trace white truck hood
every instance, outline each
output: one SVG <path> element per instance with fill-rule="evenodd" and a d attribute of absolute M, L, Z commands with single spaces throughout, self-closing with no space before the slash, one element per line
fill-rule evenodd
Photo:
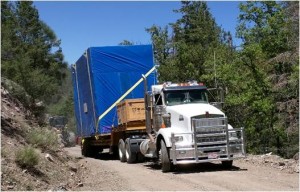
<path fill-rule="evenodd" d="M 215 107 L 209 104 L 205 103 L 198 103 L 196 104 L 187 104 L 171 106 L 167 106 L 167 112 L 182 115 L 187 118 L 193 117 L 194 116 L 206 114 L 207 111 L 210 114 L 219 114 L 225 116 L 225 115 L 222 111 Z"/>
<path fill-rule="evenodd" d="M 222 111 L 215 107 L 209 104 L 205 103 L 198 103 L 194 104 L 184 104 L 171 106 L 167 106 L 165 111 L 171 115 L 171 125 L 170 129 L 160 129 L 159 132 L 165 139 L 167 147 L 171 147 L 171 141 L 170 143 L 171 133 L 191 133 L 192 130 L 191 125 L 191 117 L 192 117 L 200 115 L 205 115 L 207 111 L 210 114 L 216 114 L 221 115 L 225 117 L 225 115 Z M 185 135 L 183 136 L 185 141 L 189 144 L 190 144 L 191 140 L 191 135 Z"/>

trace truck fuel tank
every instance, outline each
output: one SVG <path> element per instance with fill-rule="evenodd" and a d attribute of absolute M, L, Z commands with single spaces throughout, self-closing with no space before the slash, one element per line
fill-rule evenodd
<path fill-rule="evenodd" d="M 157 156 L 156 153 L 156 145 L 155 143 L 150 141 L 150 139 L 145 139 L 140 145 L 140 151 L 145 157 L 149 157 L 152 158 Z"/>

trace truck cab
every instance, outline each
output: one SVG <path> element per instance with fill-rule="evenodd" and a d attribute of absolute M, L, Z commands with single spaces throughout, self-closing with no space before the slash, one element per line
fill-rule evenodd
<path fill-rule="evenodd" d="M 209 92 L 206 86 L 201 83 L 195 81 L 186 83 L 173 83 L 169 82 L 159 85 L 152 85 L 152 91 L 147 93 L 148 101 L 145 102 L 152 105 L 147 107 L 151 109 L 152 119 L 152 132 L 155 136 L 154 140 L 148 142 L 154 142 L 157 150 L 148 150 L 151 153 L 157 152 L 153 156 L 157 155 L 161 161 L 163 171 L 166 172 L 171 170 L 172 165 L 187 163 L 196 163 L 216 161 L 221 161 L 224 166 L 228 167 L 232 167 L 232 159 L 245 156 L 244 139 L 244 135 L 243 128 L 234 129 L 228 123 L 226 115 L 218 108 L 209 102 L 208 98 Z M 141 153 L 148 151 L 141 148 Z M 146 145 L 141 144 L 141 147 Z"/>

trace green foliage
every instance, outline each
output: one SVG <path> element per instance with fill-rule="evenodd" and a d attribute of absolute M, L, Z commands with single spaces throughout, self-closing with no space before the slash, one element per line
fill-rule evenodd
<path fill-rule="evenodd" d="M 74 107 L 73 92 L 72 82 L 70 69 L 69 68 L 66 72 L 66 76 L 58 90 L 52 97 L 51 101 L 47 107 L 46 111 L 51 115 L 49 116 L 65 116 L 68 120 L 67 126 L 70 131 L 76 132 L 75 121 Z"/>
<path fill-rule="evenodd" d="M 261 2 L 253 2 L 241 3 L 240 6 L 241 13 L 239 17 L 240 24 L 237 29 L 237 33 L 239 37 L 243 39 L 245 43 L 259 43 L 262 47 L 263 50 L 267 53 L 269 57 L 273 57 L 277 54 L 282 52 L 287 51 L 287 38 L 288 30 L 286 27 L 286 21 L 284 15 L 282 6 L 278 2 L 272 1 L 263 1 Z"/>
<path fill-rule="evenodd" d="M 54 151 L 57 149 L 58 145 L 58 138 L 57 134 L 53 131 L 46 128 L 34 128 L 36 129 L 32 129 L 26 136 L 27 141 L 34 146 L 41 148 L 43 150 L 50 150 Z"/>
<path fill-rule="evenodd" d="M 39 19 L 39 15 L 37 10 L 30 1 L 12 2 L 2 2 L 1 3 L 2 8 L 1 11 L 1 39 L 1 68 L 3 76 L 12 80 L 21 85 L 27 93 L 31 96 L 29 107 L 34 108 L 35 104 L 38 100 L 49 101 L 51 95 L 55 92 L 65 76 L 63 69 L 65 69 L 67 65 L 63 60 L 63 55 L 60 46 L 60 40 L 58 40 L 53 31 L 43 22 Z"/>
<path fill-rule="evenodd" d="M 171 43 L 172 39 L 168 37 L 168 27 L 166 26 L 162 28 L 158 26 L 154 25 L 151 27 L 146 29 L 147 32 L 151 35 L 151 39 L 152 39 L 155 52 L 155 63 L 160 66 L 158 69 L 159 75 L 158 77 L 159 81 L 167 81 L 176 80 L 178 72 L 177 68 L 173 65 L 175 65 L 175 61 L 172 56 L 174 56 L 174 48 Z"/>
<path fill-rule="evenodd" d="M 169 27 L 162 28 L 155 25 L 145 30 L 150 34 L 154 46 L 156 63 L 160 65 L 159 69 L 158 69 L 160 81 L 179 81 L 196 80 L 203 81 L 203 79 L 209 80 L 209 85 L 213 79 L 209 79 L 207 75 L 210 75 L 213 68 L 213 53 L 220 50 L 227 52 L 231 49 L 226 44 L 231 45 L 231 34 L 228 32 L 222 31 L 220 27 L 216 24 L 214 19 L 210 13 L 206 3 L 197 1 L 197 2 L 182 1 L 182 6 L 179 10 L 175 10 L 175 12 L 182 14 L 182 18 L 178 19 L 175 23 L 170 24 L 172 31 L 172 36 L 169 38 Z M 224 61 L 219 60 L 219 64 Z"/>
<path fill-rule="evenodd" d="M 124 40 L 120 43 L 118 44 L 121 45 L 134 45 L 134 43 L 130 41 L 126 40 Z"/>
<path fill-rule="evenodd" d="M 28 146 L 28 147 L 23 148 L 17 151 L 16 150 L 15 159 L 16 163 L 21 167 L 31 168 L 38 164 L 39 162 L 39 156 L 38 154 L 33 147 Z"/>
<path fill-rule="evenodd" d="M 31 98 L 30 95 L 27 94 L 23 87 L 22 87 L 18 84 L 4 77 L 1 77 L 1 82 L 3 86 L 12 96 L 16 98 L 25 106 L 29 106 Z"/>
<path fill-rule="evenodd" d="M 296 79 L 292 71 L 298 66 L 298 55 L 289 45 L 288 40 L 291 35 L 288 31 L 291 26 L 288 25 L 290 18 L 285 12 L 283 4 L 275 2 L 248 2 L 240 4 L 241 13 L 239 19 L 239 24 L 237 30 L 238 36 L 242 38 L 243 42 L 242 49 L 239 54 L 238 59 L 234 61 L 242 71 L 236 70 L 243 78 L 238 80 L 237 88 L 243 86 L 242 90 L 234 90 L 234 92 L 227 95 L 229 103 L 228 110 L 235 109 L 238 113 L 246 127 L 247 137 L 247 147 L 250 152 L 257 153 L 272 151 L 285 157 L 291 157 L 299 147 L 296 147 L 290 150 L 290 146 L 297 146 L 299 140 L 290 139 L 289 135 L 299 135 L 299 131 L 293 128 L 296 124 L 297 128 L 299 124 L 297 116 L 285 114 L 282 110 L 288 103 L 293 102 L 297 107 L 299 102 L 296 98 L 299 96 L 298 89 L 298 80 L 289 85 L 289 79 Z M 298 107 L 289 110 L 297 113 Z M 240 103 L 234 104 L 240 98 Z"/>

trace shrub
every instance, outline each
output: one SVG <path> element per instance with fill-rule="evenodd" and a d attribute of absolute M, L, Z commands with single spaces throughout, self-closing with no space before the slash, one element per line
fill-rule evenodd
<path fill-rule="evenodd" d="M 22 167 L 31 168 L 38 164 L 39 162 L 39 157 L 36 151 L 32 147 L 28 146 L 28 147 L 23 148 L 17 151 L 16 152 L 16 158 L 15 160 L 18 165 Z"/>
<path fill-rule="evenodd" d="M 27 135 L 27 141 L 31 144 L 37 147 L 39 147 L 43 150 L 56 150 L 56 149 L 58 146 L 58 138 L 57 134 L 52 131 L 45 128 L 37 129 L 38 128 L 31 130 Z"/>
<path fill-rule="evenodd" d="M 1 83 L 6 90 L 14 97 L 18 99 L 25 107 L 28 107 L 30 103 L 31 97 L 25 90 L 24 88 L 15 82 L 4 77 L 1 77 Z"/>

